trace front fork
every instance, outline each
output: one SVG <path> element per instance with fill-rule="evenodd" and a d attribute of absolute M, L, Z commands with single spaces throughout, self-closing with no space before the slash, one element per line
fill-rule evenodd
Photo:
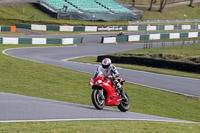
<path fill-rule="evenodd" d="M 99 90 L 98 89 L 101 99 L 104 100 L 105 98 L 103 94 L 104 89 L 103 88 Z"/>
<path fill-rule="evenodd" d="M 122 100 L 123 96 L 125 99 L 127 98 L 125 94 L 125 92 L 121 86 L 121 89 L 117 88 L 117 92 Z"/>

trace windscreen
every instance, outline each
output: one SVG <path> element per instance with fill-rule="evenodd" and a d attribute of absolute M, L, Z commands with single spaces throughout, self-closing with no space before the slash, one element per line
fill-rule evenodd
<path fill-rule="evenodd" d="M 101 75 L 102 73 L 102 71 L 97 70 L 94 74 L 93 79 L 94 79 Z"/>

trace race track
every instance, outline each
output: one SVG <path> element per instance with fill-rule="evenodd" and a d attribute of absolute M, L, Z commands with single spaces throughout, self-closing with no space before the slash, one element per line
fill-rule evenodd
<path fill-rule="evenodd" d="M 139 120 L 162 121 L 182 121 L 178 120 L 141 114 L 131 112 L 123 113 L 119 111 L 114 110 L 106 109 L 99 111 L 90 106 L 80 105 L 68 103 L 49 100 L 35 98 L 23 96 L 4 93 L 0 93 L 0 108 L 5 107 L 0 110 L 0 122 L 11 121 L 32 121 L 30 120 L 38 121 L 47 120 L 51 121 L 56 120 L 65 120 L 92 119 L 125 120 Z M 91 55 L 111 54 L 116 52 L 129 50 L 131 49 L 142 48 L 144 44 L 117 44 L 119 45 L 111 44 L 100 44 L 100 39 L 102 35 L 94 34 L 96 35 L 80 35 L 84 37 L 84 43 L 77 46 L 55 47 L 47 47 L 29 48 L 25 48 L 11 49 L 3 51 L 4 54 L 18 58 L 34 61 L 61 67 L 87 73 L 93 73 L 97 66 L 89 64 L 78 63 L 66 61 L 67 59 L 84 56 Z M 196 79 L 165 75 L 151 73 L 125 69 L 120 68 L 119 70 L 120 74 L 125 80 L 129 82 L 164 90 L 181 94 L 193 96 L 200 97 L 200 80 Z M 7 110 L 12 110 L 15 106 L 20 106 L 19 111 L 13 112 Z M 20 112 L 25 112 L 25 115 L 20 114 Z M 81 36 L 79 35 L 73 35 L 76 36 Z M 47 113 L 45 112 L 50 111 Z"/>
<path fill-rule="evenodd" d="M 159 121 L 180 122 L 190 122 L 188 121 L 180 120 L 162 117 L 142 114 L 139 113 L 129 112 L 124 113 L 117 110 L 107 109 L 100 110 L 96 110 L 93 106 L 89 106 L 77 104 L 68 103 L 64 102 L 49 100 L 38 98 L 29 97 L 20 95 L 4 93 L 0 93 L 0 123 L 5 122 L 12 122 L 45 121 L 62 121 L 83 120 L 128 120 Z"/>

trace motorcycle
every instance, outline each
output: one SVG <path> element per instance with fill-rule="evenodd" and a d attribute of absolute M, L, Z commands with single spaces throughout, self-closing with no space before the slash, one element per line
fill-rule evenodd
<path fill-rule="evenodd" d="M 113 84 L 112 79 L 108 77 L 105 77 L 105 75 L 103 72 L 99 71 L 98 70 L 90 80 L 89 83 L 92 87 L 93 90 L 91 96 L 92 101 L 95 108 L 99 110 L 103 109 L 105 105 L 110 106 L 117 106 L 120 111 L 124 112 L 128 111 L 129 107 L 130 107 L 130 103 L 128 95 L 125 93 L 123 89 L 114 89 L 116 88 Z M 119 83 L 122 85 L 126 81 L 121 79 L 123 78 L 118 78 Z"/>

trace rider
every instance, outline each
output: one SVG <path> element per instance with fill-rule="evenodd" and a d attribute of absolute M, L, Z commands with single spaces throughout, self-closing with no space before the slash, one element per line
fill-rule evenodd
<path fill-rule="evenodd" d="M 116 89 L 122 89 L 121 85 L 118 80 L 119 74 L 118 70 L 116 68 L 112 63 L 111 65 L 111 60 L 108 58 L 104 58 L 102 61 L 102 66 L 99 66 L 97 69 L 97 71 L 101 71 L 101 72 L 105 73 L 105 77 L 108 78 L 112 79 L 114 86 L 116 86 Z"/>
<path fill-rule="evenodd" d="M 119 36 L 123 36 L 124 35 L 123 31 L 120 31 L 118 35 Z"/>

